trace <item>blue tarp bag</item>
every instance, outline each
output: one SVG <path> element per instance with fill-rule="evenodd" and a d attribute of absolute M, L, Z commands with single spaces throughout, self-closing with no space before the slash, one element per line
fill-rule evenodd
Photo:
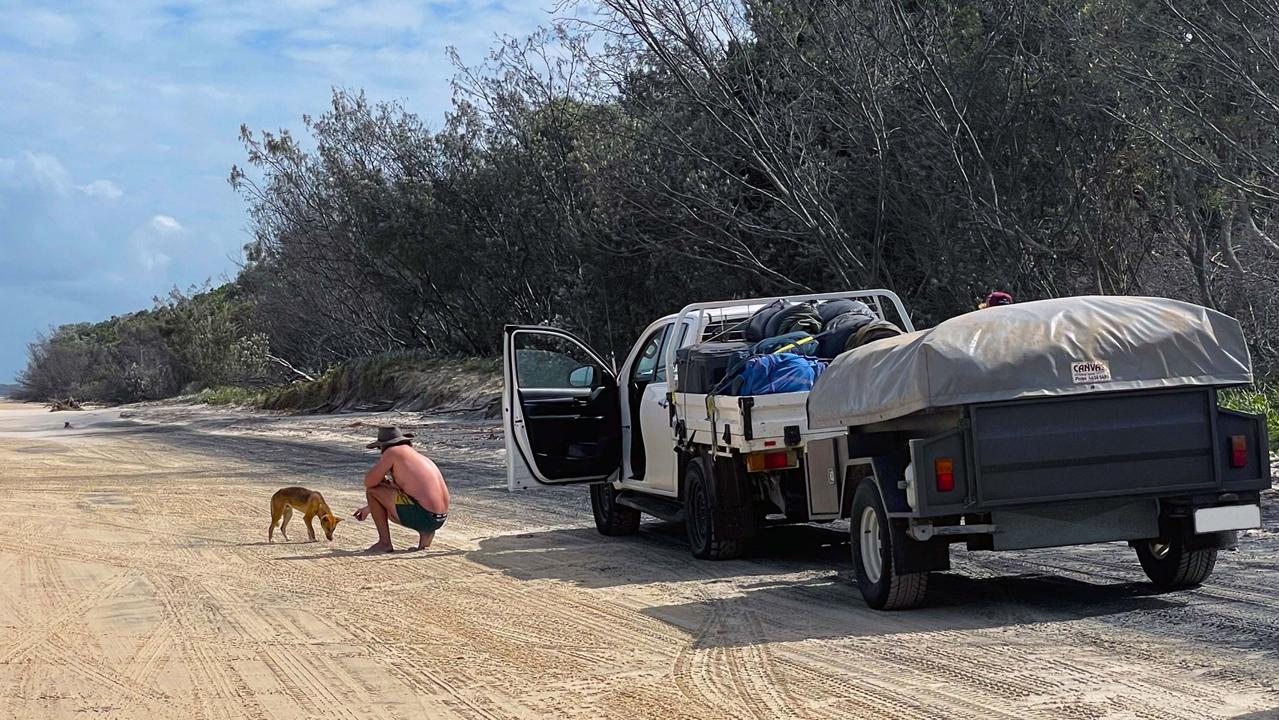
<path fill-rule="evenodd" d="M 811 389 L 815 381 L 825 367 L 824 363 L 793 353 L 788 352 L 753 357 L 748 360 L 739 380 L 736 395 L 758 395 L 806 391 Z"/>

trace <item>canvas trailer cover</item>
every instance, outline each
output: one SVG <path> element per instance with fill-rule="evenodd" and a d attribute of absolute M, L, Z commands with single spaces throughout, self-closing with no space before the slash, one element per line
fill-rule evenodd
<path fill-rule="evenodd" d="M 838 356 L 823 373 L 809 394 L 807 406 L 810 428 L 832 428 L 873 424 L 933 408 L 1023 399 L 1192 386 L 1226 386 L 1252 383 L 1251 361 L 1239 322 L 1212 309 L 1163 298 L 1087 296 L 1047 300 L 983 309 L 947 320 L 936 327 L 872 343 Z"/>

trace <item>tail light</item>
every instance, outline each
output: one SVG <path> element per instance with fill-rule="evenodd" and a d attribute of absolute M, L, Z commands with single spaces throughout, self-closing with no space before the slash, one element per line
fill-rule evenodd
<path fill-rule="evenodd" d="M 746 463 L 748 472 L 759 472 L 769 470 L 790 469 L 798 466 L 791 452 L 784 450 L 778 451 L 751 453 L 746 456 Z"/>
<path fill-rule="evenodd" d="M 952 458 L 940 458 L 935 461 L 936 490 L 940 492 L 946 492 L 953 491 L 955 487 L 954 474 L 954 464 Z"/>
<path fill-rule="evenodd" d="M 1247 438 L 1243 435 L 1235 435 L 1229 437 L 1230 445 L 1230 466 L 1233 468 L 1245 468 L 1248 464 L 1248 455 Z"/>

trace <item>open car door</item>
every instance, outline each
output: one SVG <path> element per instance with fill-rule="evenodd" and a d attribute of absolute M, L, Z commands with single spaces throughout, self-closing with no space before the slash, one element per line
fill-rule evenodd
<path fill-rule="evenodd" d="M 619 390 L 615 375 L 598 354 L 568 332 L 546 327 L 506 326 L 504 333 L 504 380 L 503 409 L 509 489 L 605 481 L 619 472 L 621 460 L 621 432 Z"/>

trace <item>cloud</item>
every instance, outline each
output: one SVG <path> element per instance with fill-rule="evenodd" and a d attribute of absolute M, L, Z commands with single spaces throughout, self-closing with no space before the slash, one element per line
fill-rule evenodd
<path fill-rule="evenodd" d="M 5 34 L 19 41 L 36 48 L 62 47 L 75 45 L 81 37 L 81 30 L 79 24 L 74 18 L 44 9 L 32 9 L 9 17 Z"/>
<path fill-rule="evenodd" d="M 138 265 L 148 276 L 155 275 L 165 270 L 172 264 L 174 256 L 183 249 L 182 237 L 185 233 L 185 227 L 170 215 L 157 214 L 131 234 L 130 239 Z"/>
<path fill-rule="evenodd" d="M 125 193 L 111 181 L 103 179 L 96 180 L 83 185 L 74 185 L 72 175 L 57 157 L 49 153 L 25 151 L 19 159 L 0 157 L 0 186 L 34 188 L 58 196 L 68 196 L 73 189 L 89 197 L 111 201 L 119 200 Z"/>
<path fill-rule="evenodd" d="M 325 112 L 333 86 L 365 90 L 370 101 L 397 100 L 433 125 L 451 108 L 446 46 L 456 46 L 465 62 L 482 62 L 497 34 L 524 35 L 550 20 L 547 0 L 307 0 L 194 2 L 190 0 L 60 0 L 56 3 L 0 1 L 0 214 L 0 307 L 29 307 L 38 297 L 56 297 L 65 301 L 38 315 L 19 314 L 0 326 L 0 383 L 23 365 L 23 344 L 51 323 L 98 320 L 147 306 L 154 295 L 234 271 L 245 239 L 246 206 L 225 180 L 232 163 L 244 163 L 245 151 L 237 138 L 241 122 L 254 129 L 300 129 L 302 114 Z"/>
<path fill-rule="evenodd" d="M 359 4 L 353 3 L 345 5 L 333 20 L 337 26 L 363 30 L 386 31 L 413 31 L 422 27 L 426 20 L 421 3 L 413 2 L 398 2 L 376 1 Z"/>
<path fill-rule="evenodd" d="M 138 255 L 141 266 L 145 269 L 147 273 L 153 273 L 168 267 L 172 260 L 171 256 L 162 251 L 144 247 L 139 249 Z"/>
<path fill-rule="evenodd" d="M 155 215 L 151 220 L 149 224 L 151 228 L 162 235 L 168 235 L 182 232 L 185 228 L 174 218 L 167 215 Z"/>
<path fill-rule="evenodd" d="M 25 152 L 24 157 L 26 168 L 30 178 L 35 184 L 47 190 L 60 195 L 68 194 L 71 184 L 70 175 L 60 161 L 52 154 Z"/>
<path fill-rule="evenodd" d="M 115 184 L 108 180 L 96 180 L 86 185 L 77 186 L 77 190 L 90 197 L 102 199 L 109 201 L 117 200 L 123 196 L 123 191 L 118 188 Z"/>

